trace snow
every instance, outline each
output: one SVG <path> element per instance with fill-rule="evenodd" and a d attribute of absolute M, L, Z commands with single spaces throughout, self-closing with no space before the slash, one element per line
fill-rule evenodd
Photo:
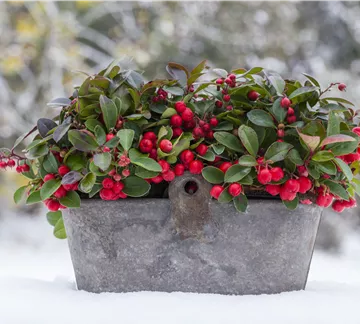
<path fill-rule="evenodd" d="M 65 323 L 108 324 L 116 323 L 127 324 L 143 323 L 152 324 L 231 323 L 258 324 L 262 323 L 293 324 L 302 323 L 330 324 L 335 323 L 360 324 L 360 314 L 357 307 L 360 299 L 360 233 L 355 233 L 346 239 L 342 253 L 338 255 L 330 255 L 319 251 L 315 252 L 306 291 L 284 293 L 276 295 L 244 296 L 203 295 L 197 294 L 148 292 L 121 294 L 93 294 L 76 290 L 74 276 L 66 241 L 60 241 L 52 238 L 50 229 L 43 218 L 25 219 L 18 217 L 11 217 L 0 223 L 0 324 L 61 324 Z"/>

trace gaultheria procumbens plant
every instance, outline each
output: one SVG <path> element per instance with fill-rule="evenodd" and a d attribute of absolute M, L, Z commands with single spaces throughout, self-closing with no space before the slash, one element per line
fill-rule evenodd
<path fill-rule="evenodd" d="M 186 171 L 201 175 L 212 184 L 211 196 L 221 203 L 232 203 L 239 212 L 246 212 L 248 195 L 257 192 L 274 196 L 284 202 L 284 208 L 295 209 L 299 203 L 330 207 L 339 212 L 356 205 L 354 195 L 360 192 L 360 181 L 356 178 L 360 165 L 358 117 L 350 101 L 329 95 L 330 91 L 345 91 L 346 85 L 334 82 L 324 90 L 312 76 L 304 74 L 305 84 L 295 80 L 284 80 L 278 74 L 267 72 L 258 66 L 249 70 L 239 69 L 229 72 L 222 69 L 210 69 L 204 61 L 190 71 L 177 63 L 168 63 L 167 70 L 172 78 L 146 82 L 140 73 L 130 70 L 122 70 L 115 62 L 96 75 L 88 77 L 69 98 L 54 99 L 49 105 L 63 108 L 54 120 L 41 118 L 32 130 L 18 139 L 12 149 L 1 149 L 0 168 L 14 168 L 29 179 L 29 184 L 18 189 L 14 195 L 15 203 L 26 197 L 26 204 L 43 202 L 49 210 L 47 218 L 54 227 L 54 235 L 60 238 L 66 237 L 61 213 L 62 209 L 79 207 L 81 198 L 100 198 L 104 200 L 116 200 L 131 197 L 165 197 L 169 182 Z M 23 152 L 16 152 L 16 146 L 31 134 L 36 136 Z M 188 191 L 197 190 L 189 186 Z"/>

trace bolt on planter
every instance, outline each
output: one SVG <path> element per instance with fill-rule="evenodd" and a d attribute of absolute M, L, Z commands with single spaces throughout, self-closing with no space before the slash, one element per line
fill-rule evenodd
<path fill-rule="evenodd" d="M 124 292 L 147 291 L 210 293 L 227 294 L 269 294 L 304 289 L 306 283 L 322 208 L 310 205 L 299 205 L 296 210 L 290 211 L 285 208 L 280 200 L 251 199 L 247 213 L 239 214 L 232 205 L 219 203 L 210 199 L 208 183 L 200 176 L 185 174 L 169 184 L 169 199 L 128 199 L 119 201 L 83 200 L 80 209 L 69 209 L 65 211 L 64 218 L 78 289 L 93 292 Z M 184 189 L 189 182 L 195 183 L 199 189 L 193 194 L 188 194 Z"/>

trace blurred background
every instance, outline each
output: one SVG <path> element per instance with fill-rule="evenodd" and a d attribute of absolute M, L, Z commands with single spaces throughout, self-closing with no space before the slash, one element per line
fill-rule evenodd
<path fill-rule="evenodd" d="M 104 68 L 115 58 L 122 58 L 130 65 L 140 70 L 145 70 L 148 79 L 166 76 L 165 65 L 171 60 L 192 68 L 205 58 L 211 66 L 226 69 L 259 66 L 275 70 L 285 77 L 293 77 L 304 81 L 303 72 L 313 75 L 325 86 L 332 82 L 343 82 L 347 84 L 346 98 L 354 102 L 358 110 L 360 102 L 360 2 L 155 2 L 91 2 L 85 1 L 63 2 L 10 2 L 0 2 L 0 132 L 0 147 L 10 146 L 17 137 L 33 126 L 40 117 L 53 117 L 59 112 L 45 105 L 55 97 L 70 96 L 74 85 L 78 85 L 85 77 L 81 72 L 94 73 Z M 1 172 L 0 177 L 0 240 L 2 247 L 20 243 L 41 248 L 51 235 L 51 228 L 46 225 L 45 212 L 41 206 L 13 206 L 12 199 L 13 190 L 25 181 L 14 172 Z M 316 247 L 341 256 L 344 239 L 359 232 L 359 211 L 355 209 L 340 215 L 328 211 L 324 215 Z"/>

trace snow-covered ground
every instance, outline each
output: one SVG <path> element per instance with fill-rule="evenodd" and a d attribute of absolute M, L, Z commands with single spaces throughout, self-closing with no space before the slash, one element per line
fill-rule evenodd
<path fill-rule="evenodd" d="M 162 324 L 223 323 L 262 324 L 266 323 L 287 324 L 330 324 L 335 323 L 360 324 L 359 302 L 360 298 L 360 234 L 349 236 L 345 243 L 343 252 L 336 256 L 315 251 L 308 284 L 305 291 L 286 293 L 275 295 L 247 296 L 230 296 L 177 293 L 154 293 L 148 292 L 121 294 L 93 294 L 76 290 L 72 267 L 66 241 L 60 241 L 52 238 L 50 229 L 43 218 L 20 220 L 15 217 L 0 223 L 0 324 L 70 324 L 74 323 L 99 324 L 115 323 L 128 324 Z"/>

